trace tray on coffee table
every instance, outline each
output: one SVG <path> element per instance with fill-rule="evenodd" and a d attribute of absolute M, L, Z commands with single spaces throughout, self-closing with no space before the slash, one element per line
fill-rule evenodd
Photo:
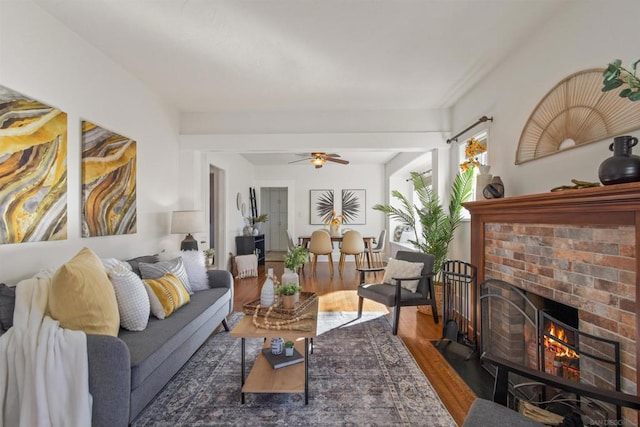
<path fill-rule="evenodd" d="M 299 302 L 297 303 L 293 309 L 285 309 L 279 304 L 271 309 L 268 317 L 288 320 L 296 317 L 305 311 L 317 298 L 317 294 L 313 292 L 300 292 Z M 260 303 L 260 298 L 245 304 L 243 308 L 244 313 L 248 315 L 253 315 L 256 311 L 257 307 Z M 265 316 L 269 308 L 270 307 L 260 307 L 258 310 L 258 316 Z"/>

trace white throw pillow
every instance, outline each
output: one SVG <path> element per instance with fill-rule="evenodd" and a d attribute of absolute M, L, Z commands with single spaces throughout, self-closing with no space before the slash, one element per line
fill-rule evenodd
<path fill-rule="evenodd" d="M 206 266 L 204 253 L 202 251 L 194 250 L 187 251 L 181 251 L 181 257 L 193 292 L 208 289 L 209 289 L 207 270 Z"/>
<path fill-rule="evenodd" d="M 161 277 L 167 273 L 172 273 L 180 280 L 189 294 L 192 295 L 193 293 L 182 258 L 178 257 L 167 261 L 161 261 L 157 263 L 139 263 L 139 266 L 143 279 L 156 279 Z"/>
<path fill-rule="evenodd" d="M 414 263 L 402 260 L 398 260 L 393 258 L 390 258 L 387 265 L 383 279 L 383 283 L 394 285 L 397 283 L 392 278 L 400 278 L 419 277 L 421 274 L 425 263 Z M 411 281 L 402 281 L 400 286 L 414 293 L 416 292 L 420 280 L 413 280 Z"/>
<path fill-rule="evenodd" d="M 101 261 L 107 273 L 108 274 L 116 268 L 120 268 L 121 267 L 127 270 L 132 271 L 131 265 L 124 261 L 119 260 L 115 258 L 101 258 Z"/>
<path fill-rule="evenodd" d="M 150 301 L 143 282 L 138 276 L 123 265 L 116 265 L 109 270 L 108 274 L 109 278 L 114 288 L 120 317 L 120 325 L 125 329 L 133 331 L 141 331 L 145 329 L 147 325 L 150 313 Z"/>

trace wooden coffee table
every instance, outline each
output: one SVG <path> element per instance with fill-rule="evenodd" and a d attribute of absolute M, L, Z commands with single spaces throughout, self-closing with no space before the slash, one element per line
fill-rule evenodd
<path fill-rule="evenodd" d="M 311 331 L 270 330 L 258 328 L 253 325 L 251 315 L 245 315 L 233 329 L 230 333 L 232 337 L 241 338 L 241 403 L 245 402 L 245 393 L 305 393 L 305 404 L 308 404 L 308 376 L 310 339 L 317 336 L 317 326 L 318 300 L 316 299 L 307 309 L 304 313 L 316 313 L 315 319 L 305 319 L 296 324 L 310 326 Z M 274 337 L 282 337 L 285 341 L 290 340 L 295 342 L 295 347 L 304 357 L 304 362 L 277 369 L 272 368 L 260 351 L 249 375 L 245 378 L 245 370 L 246 360 L 245 351 L 247 338 L 255 338 L 266 339 L 265 347 L 270 346 L 270 339 Z"/>

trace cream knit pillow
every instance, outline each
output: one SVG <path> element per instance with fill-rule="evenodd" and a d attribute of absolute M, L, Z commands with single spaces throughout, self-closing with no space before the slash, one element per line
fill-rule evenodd
<path fill-rule="evenodd" d="M 417 277 L 421 276 L 422 270 L 424 266 L 424 263 L 414 263 L 402 260 L 398 260 L 393 258 L 390 258 L 383 277 L 383 283 L 394 285 L 397 283 L 393 278 L 402 278 Z M 400 286 L 414 293 L 416 292 L 420 280 L 413 280 L 411 281 L 402 281 Z"/>

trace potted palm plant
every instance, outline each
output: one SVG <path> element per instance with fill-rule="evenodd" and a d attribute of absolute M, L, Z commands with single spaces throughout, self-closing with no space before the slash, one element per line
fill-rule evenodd
<path fill-rule="evenodd" d="M 411 180 L 420 205 L 413 204 L 408 198 L 395 189 L 391 195 L 401 203 L 400 208 L 389 205 L 376 204 L 373 209 L 380 211 L 413 231 L 416 238 L 408 241 L 419 251 L 434 255 L 434 273 L 437 277 L 441 270 L 443 264 L 446 260 L 449 246 L 454 236 L 455 231 L 462 222 L 462 204 L 468 200 L 471 195 L 474 172 L 474 166 L 458 172 L 452 184 L 448 213 L 442 205 L 440 199 L 430 186 L 425 185 L 422 175 L 416 172 L 411 172 Z M 441 286 L 436 286 L 436 301 L 438 292 L 442 293 Z"/>

